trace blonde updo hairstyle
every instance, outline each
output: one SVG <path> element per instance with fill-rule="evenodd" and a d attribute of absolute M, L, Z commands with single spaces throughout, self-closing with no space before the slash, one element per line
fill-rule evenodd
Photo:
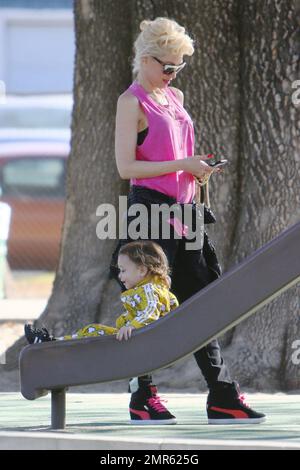
<path fill-rule="evenodd" d="M 134 76 L 138 75 L 141 65 L 142 57 L 147 56 L 154 56 L 158 58 L 168 54 L 175 55 L 186 55 L 191 56 L 194 52 L 194 40 L 185 32 L 185 28 L 179 25 L 176 21 L 163 17 L 158 17 L 153 20 L 143 20 L 140 24 L 140 29 L 141 31 L 134 43 L 134 58 L 132 64 L 132 71 Z"/>

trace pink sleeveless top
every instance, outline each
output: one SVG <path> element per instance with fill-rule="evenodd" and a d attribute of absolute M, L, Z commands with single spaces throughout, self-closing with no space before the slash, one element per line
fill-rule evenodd
<path fill-rule="evenodd" d="M 193 121 L 178 99 L 175 92 L 166 86 L 166 97 L 169 103 L 168 105 L 163 105 L 159 104 L 153 99 L 141 85 L 134 81 L 129 88 L 130 92 L 137 97 L 148 121 L 148 133 L 143 143 L 136 147 L 136 160 L 151 161 L 155 162 L 181 159 L 194 155 L 194 132 Z M 184 171 L 179 171 L 155 177 L 143 178 L 132 178 L 129 184 L 134 185 L 142 186 L 159 191 L 175 198 L 177 202 L 186 203 L 191 202 L 195 193 L 195 183 L 193 175 Z"/>

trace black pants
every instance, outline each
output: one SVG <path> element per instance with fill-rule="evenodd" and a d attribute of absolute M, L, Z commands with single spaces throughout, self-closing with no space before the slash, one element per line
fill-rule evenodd
<path fill-rule="evenodd" d="M 202 248 L 195 250 L 186 250 L 186 238 L 174 239 L 174 231 L 171 230 L 171 234 L 170 239 L 154 239 L 163 249 L 168 259 L 171 270 L 171 291 L 175 294 L 178 299 L 179 303 L 183 302 L 221 275 L 221 268 L 218 262 L 215 250 L 205 231 L 204 234 L 204 242 Z M 209 389 L 213 388 L 218 382 L 231 382 L 230 374 L 222 358 L 220 348 L 217 340 L 213 340 L 207 345 L 194 353 L 195 359 L 207 383 Z M 150 212 L 151 204 L 166 204 L 171 205 L 175 203 L 175 199 L 157 191 L 142 187 L 136 186 L 132 186 L 128 198 L 128 206 L 137 203 L 144 204 L 149 210 L 149 218 Z M 111 275 L 117 279 L 123 290 L 125 290 L 124 285 L 119 281 L 118 276 L 117 262 L 118 252 L 121 246 L 131 241 L 129 235 L 126 239 L 120 240 L 116 249 L 113 255 L 111 266 Z M 152 379 L 150 375 L 139 377 L 139 383 L 150 383 Z M 210 213 L 205 213 L 204 222 L 211 221 L 212 217 Z M 196 217 L 197 208 L 195 202 L 191 206 Z M 132 217 L 128 217 L 129 223 Z M 149 232 L 149 239 L 151 239 Z"/>

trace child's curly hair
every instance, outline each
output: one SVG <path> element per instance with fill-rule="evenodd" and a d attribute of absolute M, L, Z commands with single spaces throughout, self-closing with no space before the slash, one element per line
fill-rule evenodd
<path fill-rule="evenodd" d="M 169 275 L 170 271 L 168 260 L 162 248 L 156 243 L 152 241 L 146 240 L 140 241 L 133 241 L 126 244 L 121 247 L 118 254 L 127 255 L 131 261 L 138 265 L 142 265 L 147 268 L 149 274 L 158 276 L 166 287 L 170 288 L 171 282 Z"/>

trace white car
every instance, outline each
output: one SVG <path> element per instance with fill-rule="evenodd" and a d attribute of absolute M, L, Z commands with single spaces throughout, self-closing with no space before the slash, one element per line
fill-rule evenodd
<path fill-rule="evenodd" d="M 73 102 L 72 95 L 38 95 L 34 96 L 6 96 L 0 103 L 0 200 L 11 207 L 11 219 L 8 243 L 8 261 L 12 269 L 55 269 L 58 261 L 60 239 L 64 213 L 66 161 L 70 150 L 70 125 Z"/>

